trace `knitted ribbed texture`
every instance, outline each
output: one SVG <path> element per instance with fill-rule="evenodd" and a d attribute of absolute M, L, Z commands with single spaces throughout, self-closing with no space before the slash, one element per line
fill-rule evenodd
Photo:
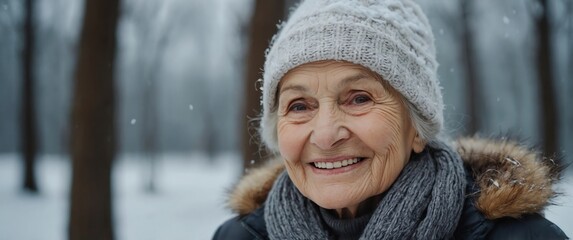
<path fill-rule="evenodd" d="M 332 232 L 337 236 L 337 240 L 354 240 L 359 238 L 367 224 L 370 219 L 372 212 L 369 212 L 369 214 L 362 215 L 355 218 L 349 219 L 342 219 L 337 216 L 335 212 L 334 213 L 330 210 L 319 208 L 321 216 L 325 224 L 329 229 Z"/>
<path fill-rule="evenodd" d="M 410 0 L 306 0 L 296 9 L 275 37 L 267 53 L 263 77 L 263 94 L 262 98 L 263 112 L 261 123 L 261 138 L 270 150 L 277 151 L 276 120 L 274 109 L 277 100 L 275 96 L 280 79 L 290 70 L 302 64 L 323 60 L 343 60 L 364 66 L 379 74 L 416 107 L 423 117 L 429 120 L 436 133 L 443 126 L 443 103 L 436 72 L 438 64 L 435 59 L 434 38 L 428 21 L 417 4 Z"/>
<path fill-rule="evenodd" d="M 442 143 L 432 143 L 423 153 L 414 155 L 390 189 L 383 196 L 359 239 L 446 239 L 452 237 L 459 219 L 464 202 L 465 176 L 460 156 Z M 332 235 L 322 223 L 317 207 L 298 191 L 286 173 L 279 176 L 270 192 L 265 205 L 265 220 L 270 239 L 334 239 Z"/>

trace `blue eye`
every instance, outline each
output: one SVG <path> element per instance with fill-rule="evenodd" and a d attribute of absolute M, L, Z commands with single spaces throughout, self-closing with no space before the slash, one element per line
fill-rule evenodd
<path fill-rule="evenodd" d="M 358 104 L 358 105 L 366 103 L 372 100 L 371 99 L 369 96 L 365 95 L 356 95 L 356 96 L 352 98 L 351 103 L 354 104 Z"/>
<path fill-rule="evenodd" d="M 308 109 L 306 105 L 302 103 L 295 103 L 291 105 L 288 110 L 290 111 L 301 112 L 299 111 L 304 111 Z"/>

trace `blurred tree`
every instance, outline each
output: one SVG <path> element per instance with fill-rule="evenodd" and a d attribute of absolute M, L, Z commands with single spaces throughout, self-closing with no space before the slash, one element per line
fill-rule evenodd
<path fill-rule="evenodd" d="M 115 116 L 116 110 L 114 78 L 116 43 L 116 32 L 119 9 L 119 0 L 86 0 L 84 7 L 84 17 L 80 36 L 78 61 L 76 66 L 71 121 L 72 125 L 71 138 L 72 176 L 69 227 L 68 238 L 74 240 L 78 239 L 87 240 L 107 240 L 114 239 L 112 219 L 111 184 L 111 170 L 116 151 Z"/>
<path fill-rule="evenodd" d="M 186 26 L 188 21 L 186 13 L 193 12 L 189 9 L 177 8 L 177 11 L 168 8 L 167 2 L 161 1 L 147 1 L 143 3 L 137 0 L 126 2 L 125 7 L 126 11 L 124 17 L 132 23 L 138 35 L 138 47 L 135 70 L 133 76 L 137 82 L 142 82 L 136 86 L 142 86 L 142 113 L 141 118 L 142 148 L 144 159 L 147 164 L 146 171 L 145 190 L 149 192 L 155 192 L 156 188 L 155 177 L 156 179 L 156 167 L 160 145 L 159 141 L 160 123 L 161 122 L 158 105 L 161 98 L 160 94 L 162 83 L 159 81 L 164 67 L 164 59 L 167 48 L 172 40 L 176 38 L 178 33 Z"/>
<path fill-rule="evenodd" d="M 557 153 L 558 145 L 558 134 L 557 129 L 559 128 L 558 121 L 557 103 L 555 97 L 553 66 L 553 56 L 551 48 L 552 40 L 552 31 L 550 21 L 551 14 L 549 4 L 547 0 L 538 0 L 540 7 L 540 13 L 535 20 L 536 24 L 537 38 L 537 54 L 536 58 L 537 68 L 537 78 L 539 86 L 540 108 L 541 112 L 540 116 L 540 127 L 543 144 L 543 149 L 546 154 L 551 155 Z"/>
<path fill-rule="evenodd" d="M 261 69 L 263 68 L 265 57 L 265 50 L 268 48 L 270 41 L 277 30 L 277 24 L 284 16 L 285 0 L 256 0 L 251 20 L 249 32 L 249 42 L 247 60 L 247 67 L 245 81 L 245 114 L 242 140 L 243 148 L 243 166 L 244 172 L 248 169 L 262 164 L 267 154 L 264 149 L 260 148 L 259 141 L 257 132 L 257 128 L 252 120 L 260 108 L 260 93 L 257 88 L 263 83 L 256 83 L 260 77 Z"/>
<path fill-rule="evenodd" d="M 565 15 L 567 16 L 568 25 L 569 52 L 567 61 L 570 61 L 568 66 L 569 72 L 567 73 L 569 77 L 569 84 L 568 93 L 573 93 L 573 1 L 569 0 L 566 0 L 567 4 L 567 11 Z M 569 118 L 566 122 L 573 125 L 573 110 L 569 109 Z M 573 102 L 573 94 L 568 94 L 569 98 L 568 102 L 571 103 Z M 565 104 L 566 107 L 569 104 Z M 569 170 L 573 171 L 571 168 Z M 568 154 L 571 155 L 571 153 Z M 573 164 L 573 162 L 570 163 Z M 568 133 L 563 133 L 566 134 Z"/>
<path fill-rule="evenodd" d="M 157 84 L 157 79 L 158 71 L 154 71 L 154 67 L 149 66 L 149 68 L 142 68 L 141 71 L 145 73 L 143 77 L 144 82 L 142 85 L 144 86 L 143 95 L 143 117 L 141 118 L 142 122 L 143 143 L 143 149 L 144 157 L 148 164 L 148 175 L 146 183 L 145 190 L 149 192 L 156 192 L 155 180 L 157 157 L 159 149 L 158 142 L 159 123 L 158 104 L 159 97 L 158 95 L 160 84 Z"/>
<path fill-rule="evenodd" d="M 38 192 L 37 182 L 35 174 L 35 160 L 37 153 L 37 141 L 35 105 L 34 63 L 35 51 L 35 29 L 34 24 L 35 4 L 35 0 L 25 0 L 25 20 L 23 25 L 24 43 L 22 58 L 23 81 L 22 90 L 22 106 L 21 110 L 22 115 L 21 128 L 21 143 L 24 166 L 24 181 L 23 186 L 25 190 L 36 193 Z"/>
<path fill-rule="evenodd" d="M 205 125 L 203 129 L 203 135 L 202 140 L 205 146 L 204 146 L 206 154 L 210 162 L 210 163 L 214 163 L 215 157 L 217 150 L 216 145 L 217 147 L 217 135 L 215 131 L 216 127 L 214 123 L 215 115 L 212 111 L 208 111 L 203 114 L 204 119 L 204 123 Z"/>
<path fill-rule="evenodd" d="M 477 61 L 476 62 L 477 56 L 476 56 L 473 31 L 471 24 L 472 10 L 472 0 L 460 0 L 461 16 L 461 47 L 462 59 L 464 59 L 465 72 L 466 76 L 466 92 L 468 101 L 467 106 L 469 114 L 469 118 L 466 133 L 471 135 L 477 133 L 481 128 L 481 120 L 479 112 L 479 103 L 481 98 L 479 80 Z"/>
<path fill-rule="evenodd" d="M 143 83 L 137 86 L 143 86 L 141 126 L 140 130 L 143 136 L 142 148 L 145 160 L 147 164 L 147 172 L 144 189 L 148 192 L 156 192 L 155 180 L 157 157 L 159 149 L 159 118 L 158 109 L 159 93 L 161 84 L 158 84 L 158 76 L 160 75 L 162 66 L 161 61 L 167 45 L 167 39 L 170 35 L 166 34 L 171 25 L 166 28 L 160 28 L 158 15 L 165 7 L 165 2 L 159 1 L 147 1 L 146 3 L 134 2 L 127 8 L 133 11 L 129 15 L 132 19 L 140 37 L 139 38 L 141 51 L 138 51 L 139 56 L 136 61 L 136 69 L 137 79 Z"/>

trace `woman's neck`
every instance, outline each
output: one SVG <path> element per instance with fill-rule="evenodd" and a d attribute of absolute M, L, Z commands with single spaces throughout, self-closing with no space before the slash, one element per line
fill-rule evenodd
<path fill-rule="evenodd" d="M 358 217 L 365 214 L 373 212 L 376 208 L 379 202 L 383 195 L 384 194 L 379 194 L 366 199 L 357 205 L 339 209 L 335 209 L 335 211 L 337 215 L 340 219 L 350 219 Z"/>

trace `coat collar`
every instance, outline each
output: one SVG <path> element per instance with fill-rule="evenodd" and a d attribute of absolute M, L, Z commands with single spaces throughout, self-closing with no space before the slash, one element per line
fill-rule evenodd
<path fill-rule="evenodd" d="M 495 140 L 479 138 L 463 138 L 454 142 L 453 146 L 460 155 L 475 184 L 475 191 L 466 193 L 474 198 L 475 206 L 486 218 L 491 220 L 506 217 L 512 217 L 516 218 L 526 214 L 542 212 L 556 194 L 552 187 L 559 178 L 561 168 L 553 159 L 542 157 L 536 152 L 513 141 L 505 140 Z M 285 169 L 282 161 L 276 159 L 268 162 L 265 166 L 252 170 L 244 176 L 230 193 L 228 204 L 233 211 L 241 215 L 245 215 L 252 212 L 263 204 L 276 178 Z"/>

